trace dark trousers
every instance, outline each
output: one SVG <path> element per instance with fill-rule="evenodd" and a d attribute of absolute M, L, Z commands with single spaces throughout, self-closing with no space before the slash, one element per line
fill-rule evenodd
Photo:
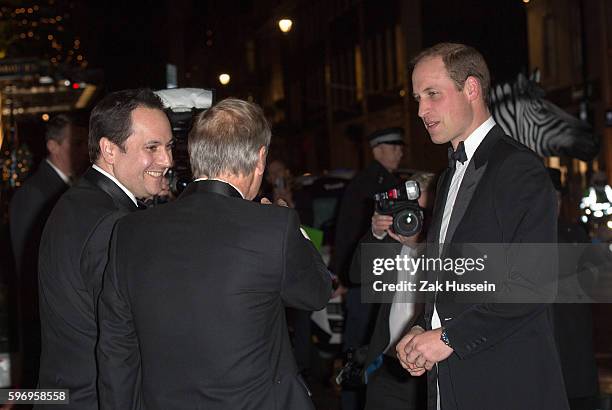
<path fill-rule="evenodd" d="M 358 348 L 368 344 L 376 319 L 377 310 L 374 308 L 375 304 L 361 303 L 361 287 L 350 287 L 346 295 L 345 304 L 346 311 L 345 324 L 343 335 L 343 346 L 344 352 L 350 348 Z M 348 390 L 342 389 L 341 396 L 342 410 L 362 410 L 364 405 L 364 389 L 354 390 Z"/>
<path fill-rule="evenodd" d="M 370 376 L 367 387 L 366 403 L 365 410 L 420 410 L 426 408 L 426 379 L 425 375 L 418 377 L 413 377 L 402 367 L 397 359 L 385 355 L 382 366 Z"/>

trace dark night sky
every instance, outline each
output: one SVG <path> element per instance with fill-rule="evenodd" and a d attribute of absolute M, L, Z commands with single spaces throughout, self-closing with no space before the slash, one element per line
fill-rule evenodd
<path fill-rule="evenodd" d="M 232 0 L 223 1 L 169 0 L 110 1 L 84 0 L 54 0 L 59 14 L 61 9 L 69 10 L 72 15 L 71 29 L 81 38 L 82 49 L 90 67 L 104 72 L 104 87 L 98 95 L 114 90 L 145 86 L 156 88 L 165 88 L 165 64 L 177 56 L 183 58 L 189 53 L 207 53 L 203 69 L 210 71 L 224 63 L 230 67 L 239 60 L 233 55 L 243 49 L 243 36 L 248 29 L 240 26 L 241 36 L 214 39 L 220 45 L 209 49 L 202 46 L 207 38 L 205 33 L 210 28 L 234 27 L 240 14 L 255 12 L 265 16 L 256 6 L 261 3 L 244 3 Z M 423 47 L 442 41 L 458 41 L 473 45 L 482 52 L 490 65 L 493 83 L 513 79 L 519 71 L 525 71 L 528 65 L 526 15 L 522 2 L 514 0 L 489 1 L 485 0 L 424 0 L 422 14 Z M 384 13 L 385 1 L 364 0 L 369 11 L 366 15 L 366 26 L 374 26 Z M 218 88 L 215 76 L 202 74 L 196 86 Z M 332 30 L 342 38 L 340 25 Z M 305 65 L 292 60 L 292 67 Z"/>
<path fill-rule="evenodd" d="M 508 0 L 495 1 L 467 0 L 458 1 L 448 0 L 423 1 L 423 46 L 426 47 L 442 41 L 449 41 L 465 43 L 474 47 L 482 53 L 487 61 L 491 72 L 493 83 L 514 79 L 519 71 L 527 72 L 528 64 L 527 24 L 525 7 L 522 1 Z"/>
<path fill-rule="evenodd" d="M 176 38 L 168 32 L 172 27 L 171 15 L 182 16 L 185 27 L 178 27 L 188 48 L 195 43 L 203 43 L 205 29 L 222 21 L 230 24 L 235 13 L 244 13 L 246 9 L 237 2 L 227 1 L 221 8 L 219 2 L 193 2 L 189 0 L 161 1 L 98 1 L 88 0 L 77 4 L 81 18 L 77 28 L 82 32 L 83 42 L 88 51 L 91 66 L 104 69 L 107 90 L 144 86 L 162 87 L 165 82 L 163 67 L 178 44 L 172 44 Z M 515 77 L 517 72 L 526 70 L 528 66 L 526 12 L 522 2 L 514 0 L 491 1 L 481 0 L 466 0 L 459 2 L 452 0 L 423 1 L 423 45 L 428 46 L 440 41 L 457 41 L 473 45 L 484 54 L 489 63 L 494 81 L 508 80 Z M 239 37 L 223 39 L 226 49 L 239 49 L 240 45 L 231 41 L 244 41 Z M 384 2 L 376 2 L 377 7 L 384 7 Z"/>
<path fill-rule="evenodd" d="M 159 69 L 164 63 L 164 54 L 168 46 L 160 30 L 163 25 L 165 2 L 143 1 L 85 1 L 79 5 L 82 18 L 79 29 L 82 33 L 84 44 L 88 51 L 91 66 L 104 70 L 106 90 L 110 91 L 125 88 L 133 88 L 141 86 L 161 87 L 164 81 L 163 72 Z"/>

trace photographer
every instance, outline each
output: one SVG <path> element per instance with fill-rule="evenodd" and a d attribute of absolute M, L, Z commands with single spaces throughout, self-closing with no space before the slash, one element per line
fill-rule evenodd
<path fill-rule="evenodd" d="M 405 372 L 395 355 L 395 346 L 404 334 L 410 329 L 415 317 L 423 307 L 419 304 L 401 302 L 399 291 L 394 297 L 393 303 L 380 304 L 376 322 L 368 348 L 363 368 L 367 371 L 366 409 L 419 409 L 424 407 L 426 389 L 424 381 Z M 401 243 L 401 256 L 415 257 L 417 253 L 417 244 L 425 240 L 429 212 L 434 200 L 435 174 L 422 172 L 413 175 L 410 179 L 419 183 L 421 193 L 417 203 L 425 211 L 424 226 L 419 233 L 409 237 L 400 235 L 393 231 L 393 215 L 381 215 L 375 212 L 372 218 L 371 231 L 363 237 L 359 244 L 376 243 Z M 361 263 L 360 252 L 356 252 L 350 272 L 352 282 L 360 283 Z"/>
<path fill-rule="evenodd" d="M 372 305 L 361 303 L 360 288 L 356 283 L 351 283 L 349 276 L 351 261 L 360 238 L 369 230 L 370 218 L 374 209 L 373 195 L 397 186 L 400 181 L 392 174 L 398 167 L 403 154 L 404 132 L 403 128 L 388 128 L 371 133 L 368 138 L 374 160 L 368 167 L 354 177 L 346 189 L 340 204 L 336 226 L 334 249 L 332 260 L 332 271 L 338 275 L 343 285 L 349 288 L 345 298 L 345 307 L 346 311 L 344 332 L 342 338 L 345 351 L 368 343 L 376 312 L 371 309 Z M 342 391 L 342 406 L 344 410 L 357 410 L 363 407 L 363 391 Z"/>

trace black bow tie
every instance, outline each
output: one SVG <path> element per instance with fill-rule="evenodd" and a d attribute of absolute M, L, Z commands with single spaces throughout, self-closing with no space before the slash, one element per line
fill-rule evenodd
<path fill-rule="evenodd" d="M 458 161 L 463 164 L 468 160 L 467 155 L 465 151 L 464 143 L 462 140 L 458 145 L 457 150 L 453 151 L 452 145 L 448 149 L 448 153 L 449 167 L 453 169 L 455 168 L 455 162 Z"/>

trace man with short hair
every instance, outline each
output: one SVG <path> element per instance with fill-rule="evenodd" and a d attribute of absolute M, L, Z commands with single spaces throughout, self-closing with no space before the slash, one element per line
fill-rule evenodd
<path fill-rule="evenodd" d="M 64 114 L 59 114 L 50 119 L 46 127 L 45 139 L 48 157 L 39 164 L 38 168 L 15 193 L 10 204 L 10 224 L 11 242 L 16 265 L 19 312 L 19 322 L 22 327 L 22 350 L 23 360 L 21 384 L 22 388 L 35 388 L 38 373 L 40 350 L 40 319 L 38 309 L 38 279 L 37 268 L 39 244 L 44 226 L 51 211 L 61 195 L 68 189 L 72 181 L 82 169 L 87 159 L 86 146 L 86 129 L 75 124 L 72 118 Z"/>
<path fill-rule="evenodd" d="M 427 241 L 435 253 L 431 257 L 461 257 L 458 249 L 438 244 L 504 244 L 506 249 L 518 249 L 518 244 L 545 244 L 531 249 L 546 250 L 546 244 L 556 244 L 556 203 L 552 185 L 540 158 L 527 148 L 506 135 L 492 118 L 487 104 L 490 85 L 489 71 L 482 55 L 473 48 L 461 44 L 441 43 L 424 51 L 415 58 L 412 76 L 413 94 L 419 105 L 418 114 L 435 144 L 449 143 L 449 167 L 440 177 L 438 193 Z M 568 409 L 561 372 L 546 300 L 541 303 L 457 303 L 455 292 L 430 292 L 420 326 L 414 326 L 397 346 L 398 359 L 416 377 L 428 371 L 428 409 L 436 410 Z M 486 272 L 503 271 L 503 293 L 527 291 L 537 294 L 556 280 L 555 262 L 540 254 L 538 258 L 524 258 L 522 252 L 517 257 L 510 253 L 505 261 L 486 261 Z M 438 277 L 427 277 L 432 283 Z"/>
<path fill-rule="evenodd" d="M 22 271 L 27 270 L 26 265 L 37 259 L 38 245 L 44 224 L 57 200 L 69 187 L 72 179 L 77 176 L 79 166 L 78 161 L 83 162 L 81 155 L 86 158 L 86 153 L 83 148 L 86 144 L 85 132 L 73 123 L 72 119 L 66 115 L 60 114 L 49 120 L 46 129 L 45 138 L 48 155 L 46 159 L 41 162 L 36 172 L 26 180 L 22 187 L 16 191 L 11 201 L 10 210 L 11 237 L 18 275 L 21 275 Z M 36 268 L 36 264 L 32 263 L 32 267 Z"/>
<path fill-rule="evenodd" d="M 63 195 L 50 215 L 41 240 L 39 267 L 39 295 L 42 337 L 42 349 L 39 382 L 40 389 L 69 389 L 70 403 L 63 407 L 72 409 L 98 409 L 97 386 L 97 370 L 95 348 L 98 334 L 96 316 L 96 308 L 112 230 L 117 219 L 139 208 L 138 201 L 156 194 L 162 189 L 164 175 L 172 163 L 172 131 L 161 101 L 152 91 L 145 89 L 120 91 L 110 94 L 97 104 L 90 117 L 89 138 L 89 152 L 92 165 L 77 184 Z"/>
<path fill-rule="evenodd" d="M 142 213 L 132 214 L 119 221 L 114 232 L 99 305 L 100 337 L 97 351 L 100 368 L 99 389 L 102 409 L 182 409 L 191 408 L 236 410 L 245 409 L 313 409 L 308 390 L 300 376 L 291 349 L 284 312 L 286 306 L 307 310 L 318 310 L 325 306 L 332 292 L 330 276 L 316 248 L 301 234 L 296 211 L 285 207 L 252 202 L 260 189 L 271 133 L 262 110 L 253 103 L 227 98 L 197 116 L 189 136 L 188 148 L 194 180 L 177 200 Z"/>

